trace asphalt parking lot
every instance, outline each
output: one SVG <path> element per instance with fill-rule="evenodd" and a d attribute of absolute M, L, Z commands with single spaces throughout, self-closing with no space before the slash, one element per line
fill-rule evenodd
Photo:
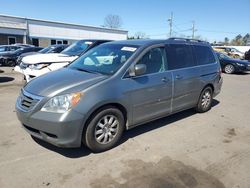
<path fill-rule="evenodd" d="M 0 187 L 75 187 L 136 187 L 140 188 L 151 187 L 183 188 L 181 187 L 249 188 L 250 182 L 250 74 L 224 75 L 224 82 L 221 94 L 214 99 L 213 107 L 208 113 L 198 114 L 192 110 L 188 110 L 135 128 L 125 133 L 124 137 L 117 147 L 109 151 L 97 154 L 91 153 L 87 148 L 71 149 L 58 148 L 38 140 L 32 139 L 22 128 L 15 114 L 15 100 L 23 84 L 21 75 L 16 74 L 9 69 L 1 68 L 0 78 Z"/>

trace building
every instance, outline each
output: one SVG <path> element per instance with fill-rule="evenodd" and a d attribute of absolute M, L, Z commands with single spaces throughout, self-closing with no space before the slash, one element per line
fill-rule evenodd
<path fill-rule="evenodd" d="M 0 15 L 0 45 L 17 43 L 32 44 L 36 46 L 46 47 L 46 46 L 54 44 L 70 44 L 76 40 L 85 39 L 99 39 L 122 40 L 126 40 L 127 38 L 128 31 L 115 29 L 111 29 L 100 27 L 88 26 L 76 24 L 67 23 L 51 21 L 20 17 L 4 15 Z"/>

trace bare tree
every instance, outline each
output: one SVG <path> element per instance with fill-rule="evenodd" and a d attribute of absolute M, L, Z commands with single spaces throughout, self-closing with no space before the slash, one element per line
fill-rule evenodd
<path fill-rule="evenodd" d="M 122 20 L 120 16 L 118 15 L 114 15 L 110 14 L 106 16 L 104 20 L 104 27 L 106 27 L 116 29 L 120 28 L 122 25 Z"/>
<path fill-rule="evenodd" d="M 137 39 L 142 39 L 146 38 L 146 34 L 143 32 L 137 32 L 134 34 L 134 38 Z"/>

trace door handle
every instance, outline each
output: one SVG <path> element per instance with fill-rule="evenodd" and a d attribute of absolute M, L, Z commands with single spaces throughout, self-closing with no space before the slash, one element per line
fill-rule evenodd
<path fill-rule="evenodd" d="M 169 79 L 165 77 L 163 77 L 162 80 L 162 82 L 166 83 L 169 82 Z"/>
<path fill-rule="evenodd" d="M 184 78 L 182 77 L 184 76 L 176 75 L 175 79 L 176 77 L 176 80 L 180 80 Z"/>

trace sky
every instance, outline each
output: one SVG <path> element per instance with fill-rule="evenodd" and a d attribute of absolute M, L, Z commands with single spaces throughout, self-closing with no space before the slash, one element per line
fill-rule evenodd
<path fill-rule="evenodd" d="M 96 26 L 100 26 L 104 24 L 104 18 L 109 14 L 119 15 L 122 20 L 122 29 L 129 31 L 129 36 L 133 36 L 137 32 L 144 32 L 148 38 L 165 38 L 169 37 L 169 20 L 171 12 L 173 12 L 173 34 L 178 37 L 183 36 L 192 36 L 192 22 L 195 21 L 195 35 L 210 42 L 219 41 L 223 41 L 225 37 L 231 39 L 239 34 L 244 35 L 250 32 L 250 0 L 138 0 L 91 0 L 89 1 L 79 0 L 0 0 L 0 14 L 10 15 L 49 20 Z"/>

